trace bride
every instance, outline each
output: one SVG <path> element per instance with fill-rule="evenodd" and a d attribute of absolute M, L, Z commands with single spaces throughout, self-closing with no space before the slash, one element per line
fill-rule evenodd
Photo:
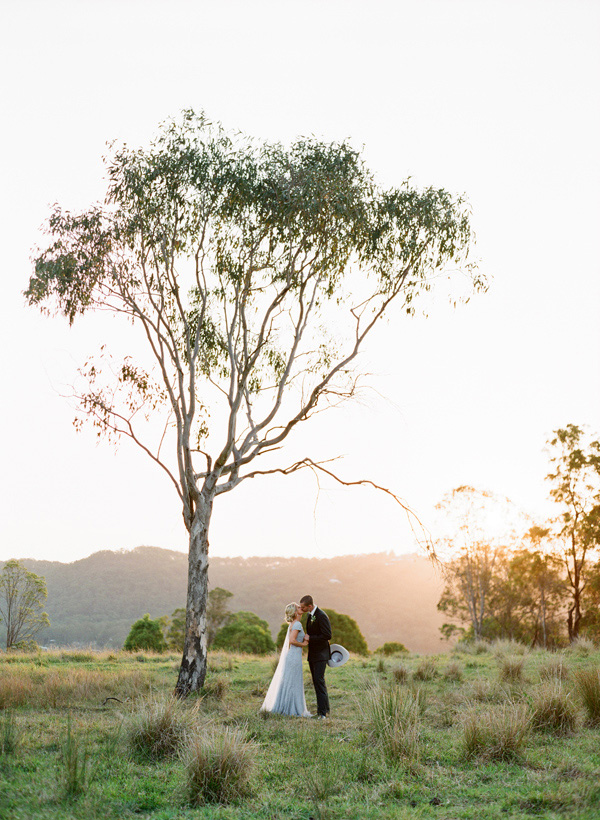
<path fill-rule="evenodd" d="M 289 603 L 285 609 L 285 619 L 289 625 L 282 649 L 278 664 L 260 711 L 270 712 L 292 716 L 313 717 L 307 708 L 304 691 L 302 668 L 302 648 L 308 645 L 308 639 L 305 635 L 300 619 L 302 612 L 297 603 Z"/>

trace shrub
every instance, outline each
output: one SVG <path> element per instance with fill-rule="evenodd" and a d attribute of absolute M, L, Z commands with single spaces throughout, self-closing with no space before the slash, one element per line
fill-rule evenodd
<path fill-rule="evenodd" d="M 241 611 L 232 615 L 225 626 L 217 631 L 211 648 L 235 652 L 255 654 L 266 654 L 275 650 L 275 646 L 269 628 L 268 623 L 253 613 Z"/>
<path fill-rule="evenodd" d="M 186 734 L 191 728 L 193 710 L 186 712 L 180 701 L 170 697 L 170 699 L 150 699 L 141 703 L 132 717 L 127 732 L 127 744 L 132 754 L 139 758 L 156 760 L 175 755 Z"/>
<path fill-rule="evenodd" d="M 371 739 L 381 747 L 386 757 L 392 760 L 403 758 L 410 759 L 418 757 L 422 721 L 421 716 L 422 708 L 420 692 L 396 687 L 385 688 L 375 684 L 366 694 L 359 704 L 366 726 L 367 732 Z"/>
<path fill-rule="evenodd" d="M 152 620 L 149 614 L 145 614 L 144 616 L 133 624 L 124 645 L 124 650 L 131 651 L 142 649 L 158 652 L 162 652 L 166 651 L 167 647 L 162 630 L 162 624 L 160 620 Z"/>
<path fill-rule="evenodd" d="M 402 643 L 394 642 L 386 642 L 379 648 L 376 651 L 377 654 L 382 654 L 387 657 L 397 654 L 404 654 L 410 652 Z"/>
<path fill-rule="evenodd" d="M 574 731 L 577 720 L 577 711 L 574 703 L 569 693 L 564 690 L 560 679 L 555 679 L 554 681 L 543 683 L 535 689 L 531 699 L 532 709 L 532 725 L 534 729 L 554 732 L 558 734 L 564 734 Z"/>
<path fill-rule="evenodd" d="M 575 687 L 587 714 L 588 722 L 593 725 L 600 725 L 600 669 L 594 667 L 581 669 L 575 672 Z"/>
<path fill-rule="evenodd" d="M 420 663 L 414 673 L 414 679 L 422 681 L 431 681 L 437 674 L 437 672 L 434 659 L 429 658 L 425 658 Z"/>
<path fill-rule="evenodd" d="M 219 729 L 210 726 L 201 732 L 195 732 L 187 740 L 182 750 L 181 755 L 185 768 L 188 797 L 191 804 L 198 805 L 208 802 L 213 803 L 229 803 L 249 793 L 249 784 L 254 765 L 256 750 L 255 744 L 244 739 L 245 729 L 230 727 Z"/>
<path fill-rule="evenodd" d="M 462 743 L 464 755 L 468 760 L 475 757 L 491 760 L 510 760 L 519 756 L 522 747 L 529 735 L 531 728 L 531 717 L 525 705 L 506 702 L 498 705 L 489 706 L 484 710 L 480 707 L 471 707 L 465 713 L 462 725 Z"/>
<path fill-rule="evenodd" d="M 500 680 L 504 682 L 517 682 L 523 680 L 524 658 L 502 658 L 500 664 L 499 672 Z"/>

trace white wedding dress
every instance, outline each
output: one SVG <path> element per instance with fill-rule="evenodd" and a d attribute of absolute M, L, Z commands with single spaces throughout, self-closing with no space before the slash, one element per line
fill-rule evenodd
<path fill-rule="evenodd" d="M 302 667 L 302 647 L 289 645 L 290 635 L 294 630 L 299 629 L 297 639 L 301 643 L 304 638 L 304 632 L 300 621 L 294 621 L 288 628 L 277 667 L 260 711 L 264 711 L 293 716 L 312 717 L 307 708 L 304 691 Z"/>

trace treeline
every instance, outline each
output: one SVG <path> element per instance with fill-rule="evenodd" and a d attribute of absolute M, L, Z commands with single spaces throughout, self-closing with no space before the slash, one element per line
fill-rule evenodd
<path fill-rule="evenodd" d="M 557 505 L 557 516 L 542 525 L 538 523 L 519 533 L 510 501 L 465 486 L 455 489 L 439 504 L 452 522 L 451 533 L 439 546 L 452 555 L 445 563 L 446 583 L 437 608 L 453 619 L 440 628 L 446 639 L 457 635 L 477 639 L 507 638 L 550 648 L 560 646 L 584 637 L 600 640 L 600 562 L 597 557 L 600 541 L 600 442 L 587 436 L 580 427 L 569 425 L 557 431 L 548 443 L 551 471 L 547 477 L 551 487 L 550 494 Z"/>

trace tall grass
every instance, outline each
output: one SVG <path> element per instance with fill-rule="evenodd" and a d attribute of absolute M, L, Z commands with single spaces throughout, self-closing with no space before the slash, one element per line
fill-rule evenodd
<path fill-rule="evenodd" d="M 565 661 L 565 658 L 561 656 L 554 656 L 538 669 L 541 680 L 565 680 L 568 676 L 568 668 Z"/>
<path fill-rule="evenodd" d="M 419 664 L 413 674 L 415 679 L 421 681 L 429 681 L 436 677 L 437 673 L 435 662 L 432 658 L 424 658 Z"/>
<path fill-rule="evenodd" d="M 462 746 L 464 757 L 469 760 L 475 757 L 496 761 L 511 760 L 519 756 L 531 730 L 531 717 L 526 706 L 508 701 L 502 704 L 488 706 L 485 710 L 480 707 L 472 707 L 467 709 L 462 722 Z"/>
<path fill-rule="evenodd" d="M 593 667 L 576 670 L 574 678 L 576 690 L 582 702 L 587 715 L 588 723 L 595 726 L 600 725 L 600 668 Z"/>
<path fill-rule="evenodd" d="M 204 803 L 231 803 L 249 793 L 251 776 L 255 766 L 256 745 L 244 738 L 246 733 L 243 728 L 229 727 L 218 728 L 213 726 L 195 732 L 188 736 L 180 754 L 185 769 L 187 798 L 192 805 L 200 805 Z"/>
<path fill-rule="evenodd" d="M 507 657 L 509 658 L 500 657 L 499 662 L 499 677 L 502 682 L 510 683 L 521 682 L 523 679 L 524 661 L 524 657 Z"/>
<path fill-rule="evenodd" d="M 422 701 L 420 692 L 394 686 L 387 688 L 375 684 L 366 692 L 366 696 L 359 702 L 368 735 L 382 750 L 386 757 L 392 760 L 419 758 L 419 744 L 422 728 Z"/>
<path fill-rule="evenodd" d="M 89 783 L 90 773 L 90 759 L 88 745 L 80 740 L 79 736 L 73 733 L 70 714 L 68 715 L 66 734 L 61 747 L 60 765 L 58 770 L 58 774 L 61 796 L 68 799 L 76 798 L 85 792 Z"/>

